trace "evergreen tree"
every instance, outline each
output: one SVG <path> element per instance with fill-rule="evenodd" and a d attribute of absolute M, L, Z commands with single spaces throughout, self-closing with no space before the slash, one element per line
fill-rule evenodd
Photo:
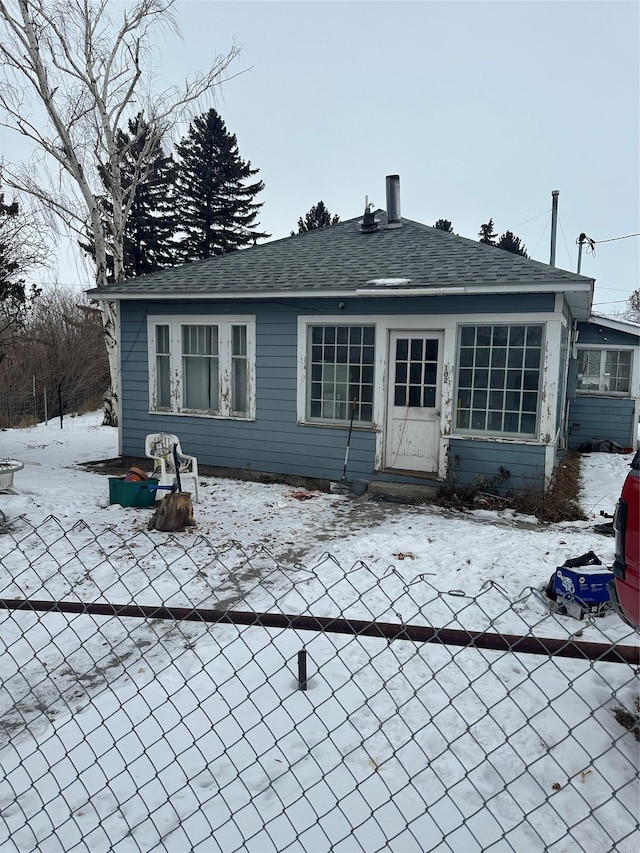
<path fill-rule="evenodd" d="M 124 191 L 133 191 L 132 202 L 124 229 L 123 252 L 124 277 L 129 278 L 163 269 L 178 263 L 177 248 L 174 240 L 177 224 L 173 201 L 173 185 L 175 178 L 175 164 L 171 156 L 164 154 L 160 139 L 150 143 L 148 125 L 139 114 L 128 122 L 128 133 L 117 131 L 116 141 L 120 166 L 120 177 Z M 113 216 L 113 209 L 106 193 L 101 202 L 105 211 L 104 228 L 108 235 L 107 217 Z M 79 245 L 95 258 L 95 246 L 90 233 L 86 242 Z M 107 254 L 108 279 L 113 280 L 113 254 L 108 245 Z M 100 168 L 100 176 L 106 190 L 109 184 L 108 168 Z M 143 179 L 138 174 L 142 169 Z M 149 153 L 144 155 L 145 146 Z"/>
<path fill-rule="evenodd" d="M 177 227 L 177 218 L 175 213 L 173 185 L 175 181 L 175 163 L 172 156 L 164 153 L 162 143 L 158 139 L 152 147 L 144 180 L 136 186 L 132 204 L 125 228 L 124 255 L 125 272 L 128 277 L 141 275 L 175 265 L 178 261 L 176 244 L 174 239 Z M 140 115 L 129 121 L 130 137 L 122 133 L 119 140 L 126 149 L 123 166 L 123 180 L 130 186 L 148 134 L 147 129 L 143 126 L 141 135 L 139 131 L 144 118 Z"/>
<path fill-rule="evenodd" d="M 497 234 L 494 230 L 494 223 L 492 218 L 487 222 L 489 223 L 482 224 L 478 235 L 480 238 L 480 242 L 490 245 L 496 245 L 496 240 Z"/>
<path fill-rule="evenodd" d="M 322 228 L 339 223 L 340 217 L 336 214 L 332 215 L 321 199 L 318 203 L 312 206 L 305 216 L 298 219 L 298 232 L 291 231 L 291 237 L 298 233 L 303 233 L 318 228 Z"/>
<path fill-rule="evenodd" d="M 4 193 L 0 192 L 0 302 L 3 306 L 10 303 L 17 304 L 24 304 L 25 300 L 24 280 L 20 276 L 19 264 L 9 240 L 5 236 L 8 224 L 18 213 L 17 201 L 8 205 L 4 204 Z"/>
<path fill-rule="evenodd" d="M 27 309 L 40 292 L 36 285 L 26 288 L 24 275 L 30 268 L 44 265 L 49 254 L 43 236 L 41 228 L 31 214 L 24 214 L 15 200 L 7 204 L 5 200 L 4 192 L 0 191 L 0 336 L 3 340 L 0 344 L 3 349 L 7 341 L 7 332 L 12 333 L 24 324 Z"/>
<path fill-rule="evenodd" d="M 520 255 L 526 258 L 528 257 L 525 246 L 521 242 L 520 238 L 513 234 L 511 231 L 508 230 L 502 234 L 497 244 L 497 247 L 509 252 Z"/>
<path fill-rule="evenodd" d="M 187 134 L 176 147 L 178 157 L 176 183 L 176 206 L 182 235 L 179 241 L 182 260 L 189 261 L 210 257 L 245 247 L 263 238 L 268 238 L 269 234 L 252 229 L 262 204 L 254 201 L 256 195 L 264 189 L 263 181 L 246 182 L 260 170 L 251 167 L 251 162 L 242 160 L 239 154 L 236 136 L 228 132 L 222 119 L 214 108 L 191 121 Z"/>
<path fill-rule="evenodd" d="M 454 233 L 453 232 L 452 222 L 446 219 L 438 219 L 434 225 L 434 228 L 450 233 Z"/>

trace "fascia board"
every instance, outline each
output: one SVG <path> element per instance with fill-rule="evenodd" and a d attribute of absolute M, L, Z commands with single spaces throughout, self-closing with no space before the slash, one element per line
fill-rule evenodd
<path fill-rule="evenodd" d="M 94 290 L 86 292 L 90 299 L 100 301 L 162 300 L 171 301 L 190 300 L 240 300 L 337 298 L 394 297 L 492 294 L 551 293 L 555 292 L 589 294 L 592 290 L 592 283 L 539 283 L 516 285 L 450 285 L 439 287 L 420 287 L 408 288 L 380 287 L 372 288 L 360 287 L 350 290 L 306 290 L 204 292 L 200 291 L 166 292 L 152 290 L 131 292 L 114 291 L 102 293 Z"/>

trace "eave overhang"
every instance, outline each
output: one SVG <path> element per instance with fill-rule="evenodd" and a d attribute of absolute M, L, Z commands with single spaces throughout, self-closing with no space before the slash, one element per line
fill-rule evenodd
<path fill-rule="evenodd" d="M 330 299 L 396 298 L 486 295 L 510 295 L 540 293 L 563 293 L 574 318 L 582 320 L 588 319 L 593 296 L 594 283 L 590 280 L 583 282 L 551 282 L 524 284 L 447 285 L 442 287 L 426 286 L 365 286 L 352 288 L 331 289 L 224 291 L 181 290 L 166 291 L 154 289 L 130 291 L 113 289 L 93 289 L 86 292 L 90 299 L 100 301 L 233 301 L 288 299 Z"/>

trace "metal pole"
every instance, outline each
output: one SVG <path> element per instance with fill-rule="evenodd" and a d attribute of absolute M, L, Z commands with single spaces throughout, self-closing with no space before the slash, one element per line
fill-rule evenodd
<path fill-rule="evenodd" d="M 0 598 L 0 609 L 34 612 L 80 613 L 104 616 L 130 617 L 279 628 L 372 637 L 389 641 L 410 641 L 416 643 L 433 643 L 479 649 L 617 663 L 625 663 L 635 667 L 640 666 L 640 647 L 636 645 L 627 646 L 603 643 L 577 641 L 572 638 L 554 638 L 441 628 L 428 626 L 378 622 L 340 618 L 304 616 L 291 614 L 220 610 L 159 605 L 133 605 L 63 601 Z"/>
<path fill-rule="evenodd" d="M 48 425 L 48 416 L 47 395 L 47 391 L 46 386 L 43 391 L 44 414 L 45 425 Z"/>
<path fill-rule="evenodd" d="M 62 394 L 61 390 L 62 386 L 62 382 L 58 382 L 58 396 L 59 412 L 60 424 L 61 430 L 63 427 L 63 415 Z"/>
<path fill-rule="evenodd" d="M 557 225 L 558 204 L 559 190 L 552 190 L 552 213 L 551 234 L 550 265 L 555 266 L 556 247 Z"/>
<path fill-rule="evenodd" d="M 35 375 L 32 375 L 32 394 L 33 406 L 34 422 L 34 426 L 36 426 L 38 421 L 37 412 L 36 384 L 36 379 Z"/>
<path fill-rule="evenodd" d="M 586 234 L 584 232 L 579 235 L 578 242 L 579 249 L 578 251 L 577 270 L 577 274 L 580 274 L 581 267 L 582 251 L 583 244 L 586 238 Z"/>
<path fill-rule="evenodd" d="M 298 682 L 300 690 L 307 690 L 307 654 L 305 649 L 298 652 Z"/>

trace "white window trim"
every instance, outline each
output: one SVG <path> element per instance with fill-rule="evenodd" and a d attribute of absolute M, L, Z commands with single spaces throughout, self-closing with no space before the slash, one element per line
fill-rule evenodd
<path fill-rule="evenodd" d="M 637 347 L 620 345 L 622 346 L 606 344 L 578 344 L 576 348 L 576 365 L 578 364 L 580 352 L 593 350 L 600 351 L 601 355 L 600 365 L 602 370 L 602 353 L 611 351 L 620 352 L 627 351 L 631 352 L 631 358 L 629 382 L 629 390 L 624 392 L 587 389 L 578 388 L 578 381 L 579 375 L 576 371 L 576 385 L 575 390 L 577 395 L 587 397 L 591 396 L 608 397 L 627 399 L 634 397 L 633 388 L 637 382 L 636 373 L 637 369 L 636 362 L 640 360 L 637 357 Z M 599 375 L 599 383 L 603 376 L 602 371 Z"/>
<path fill-rule="evenodd" d="M 255 315 L 200 315 L 152 315 L 147 318 L 147 337 L 149 384 L 149 413 L 155 415 L 165 415 L 246 421 L 255 420 L 256 415 L 255 411 L 256 385 L 255 374 L 256 322 Z M 180 329 L 181 325 L 217 325 L 219 333 L 219 374 L 221 405 L 220 411 L 215 413 L 183 408 L 181 399 L 182 387 L 182 358 Z M 248 410 L 247 414 L 236 414 L 231 412 L 231 329 L 232 325 L 244 325 L 247 329 L 247 398 Z M 155 402 L 157 384 L 155 342 L 155 329 L 156 325 L 168 325 L 170 342 L 170 391 L 172 404 L 170 409 L 157 408 Z"/>
<path fill-rule="evenodd" d="M 457 360 L 459 356 L 461 330 L 466 327 L 472 327 L 505 325 L 509 327 L 517 325 L 532 326 L 542 326 L 542 338 L 540 348 L 541 357 L 539 369 L 540 381 L 538 392 L 538 404 L 536 414 L 536 429 L 534 433 L 521 433 L 491 430 L 467 429 L 457 427 L 455 423 L 457 408 L 453 405 L 452 433 L 461 437 L 489 437 L 513 439 L 521 441 L 538 441 L 541 433 L 541 424 L 543 417 L 543 402 L 545 398 L 545 381 L 551 380 L 552 375 L 548 357 L 548 323 L 540 320 L 522 319 L 515 321 L 504 321 L 500 318 L 493 319 L 488 323 L 469 317 L 469 321 L 460 322 L 456 330 L 456 367 L 454 379 L 454 399 L 457 395 L 459 364 Z M 559 363 L 559 354 L 554 352 L 554 362 Z M 557 380 L 554 384 L 557 391 Z M 557 392 L 553 399 L 557 400 Z"/>
<path fill-rule="evenodd" d="M 307 327 L 313 325 L 375 325 L 375 344 L 373 421 L 371 426 L 354 425 L 354 429 L 376 431 L 375 468 L 381 470 L 384 459 L 384 435 L 389 334 L 393 330 L 427 330 L 443 332 L 442 366 L 441 429 L 439 471 L 440 478 L 446 477 L 446 451 L 451 441 L 468 440 L 518 444 L 547 445 L 553 442 L 552 433 L 558 389 L 558 353 L 547 344 L 559 330 L 562 317 L 559 312 L 550 311 L 525 314 L 510 312 L 477 314 L 464 319 L 460 315 L 444 314 L 402 314 L 385 316 L 364 314 L 299 315 L 297 326 L 297 424 L 322 429 L 344 429 L 344 424 L 323 423 L 306 419 L 307 381 Z M 458 325 L 503 324 L 545 325 L 542 367 L 546 396 L 539 412 L 537 436 L 529 437 L 500 434 L 454 433 L 451 427 L 455 416 L 453 392 L 457 359 Z"/>
<path fill-rule="evenodd" d="M 307 415 L 308 335 L 309 326 L 373 326 L 375 330 L 374 339 L 375 356 L 374 361 L 374 398 L 371 424 L 360 424 L 354 421 L 354 428 L 380 431 L 384 422 L 385 410 L 382 395 L 384 387 L 384 371 L 386 367 L 386 327 L 379 315 L 298 315 L 297 344 L 298 355 L 297 362 L 297 424 L 330 429 L 337 428 L 344 429 L 345 422 L 308 420 Z"/>

